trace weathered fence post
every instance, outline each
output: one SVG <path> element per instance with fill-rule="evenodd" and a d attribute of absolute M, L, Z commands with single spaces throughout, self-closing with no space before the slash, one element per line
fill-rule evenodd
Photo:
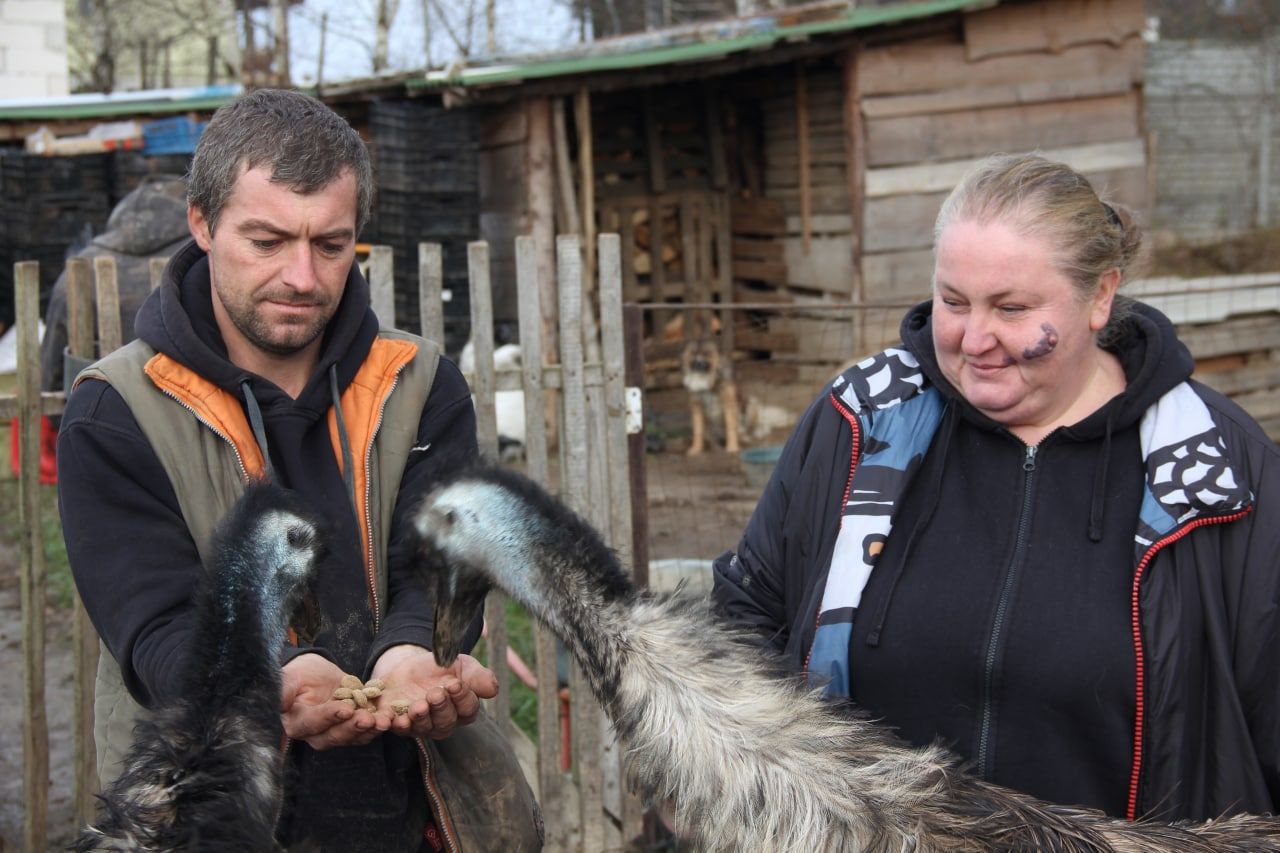
<path fill-rule="evenodd" d="M 440 244 L 419 242 L 419 298 L 420 332 L 423 337 L 444 346 L 443 277 L 443 263 L 442 248 Z"/>
<path fill-rule="evenodd" d="M 94 796 L 97 791 L 96 753 L 93 732 L 94 710 L 94 689 L 99 653 L 98 638 L 77 592 L 74 598 L 72 630 L 74 659 L 73 663 L 74 685 L 73 689 L 74 715 L 73 793 L 76 823 L 83 825 L 91 821 L 96 812 Z M 91 360 L 94 356 L 94 299 L 89 260 L 82 258 L 71 258 L 67 263 L 68 348 L 71 356 Z M 66 377 L 68 386 L 74 377 Z"/>
<path fill-rule="evenodd" d="M 122 328 L 116 263 L 114 258 L 107 256 L 94 258 L 96 285 L 99 353 L 103 357 L 122 346 Z"/>
<path fill-rule="evenodd" d="M 488 244 L 482 240 L 468 243 L 468 265 L 470 290 L 471 338 L 474 361 L 472 384 L 477 422 L 477 437 L 481 453 L 494 461 L 498 456 L 498 441 L 495 402 L 493 315 Z M 494 589 L 486 598 L 485 617 L 487 636 L 488 664 L 498 681 L 499 693 L 489 704 L 496 718 L 509 735 L 511 726 L 510 703 L 510 674 L 506 662 L 508 642 L 505 613 L 506 596 Z"/>
<path fill-rule="evenodd" d="M 19 527 L 20 597 L 23 622 L 24 687 L 23 692 L 24 817 L 23 842 L 25 851 L 47 850 L 49 762 L 48 727 L 45 706 L 45 625 L 46 573 L 40 522 L 40 482 L 39 477 L 41 401 L 38 323 L 40 287 L 38 262 L 26 261 L 15 264 L 15 316 L 17 328 L 17 367 L 18 429 L 12 440 L 19 441 Z"/>
<path fill-rule="evenodd" d="M 600 321 L 603 364 L 604 401 L 606 414 L 609 526 L 612 544 L 625 566 L 633 562 L 632 524 L 627 417 L 626 361 L 622 298 L 621 244 L 618 234 L 604 234 L 599 237 L 599 267 Z M 624 776 L 619 767 L 618 779 L 621 796 L 621 832 L 624 849 L 642 834 L 644 808 L 641 800 L 622 783 Z"/>
<path fill-rule="evenodd" d="M 371 305 L 381 324 L 387 327 L 396 327 L 394 283 L 394 255 L 392 246 L 375 245 L 370 248 L 369 263 L 369 281 Z"/>
<path fill-rule="evenodd" d="M 549 481 L 547 426 L 544 409 L 546 399 L 543 368 L 545 346 L 541 299 L 545 285 L 539 273 L 551 273 L 540 264 L 539 253 L 541 248 L 532 236 L 516 237 L 516 268 L 520 338 L 524 379 L 526 440 L 525 445 L 526 473 L 545 487 Z M 544 815 L 546 846 L 549 851 L 567 850 L 569 836 L 562 769 L 560 702 L 556 638 L 544 625 L 534 623 L 537 686 L 538 764 L 538 795 Z"/>
<path fill-rule="evenodd" d="M 581 327 L 583 287 L 580 242 L 578 236 L 560 236 L 557 240 L 557 261 L 560 296 L 561 387 L 563 404 L 561 452 L 562 490 L 569 504 L 580 513 L 588 512 L 588 433 L 585 406 L 585 384 Z M 571 720 L 574 737 L 574 766 L 578 782 L 581 823 L 580 849 L 584 851 L 604 850 L 603 778 L 599 760 L 601 743 L 600 712 L 576 663 L 572 670 Z"/>

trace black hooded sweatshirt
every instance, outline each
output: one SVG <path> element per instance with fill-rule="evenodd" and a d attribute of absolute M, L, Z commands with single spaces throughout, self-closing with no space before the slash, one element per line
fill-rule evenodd
<path fill-rule="evenodd" d="M 1191 381 L 1220 432 L 1233 470 L 1256 499 L 1248 512 L 1194 524 L 1147 553 L 1142 574 L 1135 573 L 1135 533 L 1145 474 L 1139 443 L 1140 420 L 1153 401 L 1190 376 L 1194 363 L 1165 316 L 1138 304 L 1113 348 L 1125 368 L 1126 390 L 1079 423 L 1053 431 L 1034 450 L 967 404 L 936 367 L 928 302 L 910 311 L 901 326 L 902 339 L 946 404 L 928 451 L 899 501 L 893 529 L 862 593 L 849 643 L 850 692 L 855 703 L 917 745 L 941 740 L 966 760 L 975 774 L 1059 803 L 1095 805 L 1116 816 L 1201 820 L 1239 811 L 1270 812 L 1280 800 L 1280 619 L 1275 603 L 1280 600 L 1280 525 L 1274 505 L 1280 485 L 1280 452 L 1238 405 Z M 759 632 L 798 669 L 806 667 L 854 456 L 851 430 L 828 385 L 803 414 L 737 548 L 715 560 L 713 600 L 728 619 Z"/>
<path fill-rule="evenodd" d="M 1055 430 L 1033 449 L 967 403 L 942 375 L 932 346 L 929 304 L 909 313 L 902 327 L 904 343 L 949 403 L 933 443 L 904 496 L 894 529 L 912 534 L 890 536 L 864 593 L 851 640 L 852 698 L 873 716 L 885 719 L 910 741 L 923 746 L 940 738 L 985 778 L 1057 802 L 1090 805 L 1121 816 L 1126 810 L 1135 688 L 1129 598 L 1133 569 L 1133 538 L 1145 486 L 1137 425 L 1149 406 L 1192 373 L 1193 363 L 1184 346 L 1168 346 L 1154 322 L 1140 314 L 1118 352 L 1126 372 L 1126 390 L 1077 424 Z"/>
<path fill-rule="evenodd" d="M 433 608 L 427 589 L 392 549 L 389 565 L 387 612 L 375 637 L 357 522 L 331 443 L 326 417 L 333 400 L 329 374 L 335 370 L 339 393 L 352 381 L 378 332 L 378 320 L 369 307 L 368 285 L 353 266 L 338 308 L 325 333 L 317 368 L 296 401 L 274 384 L 230 363 L 213 315 L 207 257 L 192 240 L 172 259 L 161 287 L 143 304 L 136 321 L 136 336 L 244 401 L 250 393 L 261 410 L 275 481 L 299 492 L 326 521 L 332 544 L 327 562 L 318 567 L 315 593 L 323 624 L 313 647 L 286 651 L 286 660 L 305 652 L 321 653 L 346 671 L 367 678 L 378 655 L 396 643 L 430 646 Z M 60 503 L 71 568 L 87 611 L 119 666 L 131 695 L 146 707 L 172 698 L 180 663 L 190 654 L 190 599 L 200 559 L 164 470 L 119 394 L 103 382 L 81 382 L 69 399 L 58 443 Z M 364 746 L 315 751 L 301 743 L 293 743 L 281 835 L 286 844 L 309 838 L 325 850 L 418 850 L 427 813 L 414 741 L 387 734 Z M 417 443 L 428 451 L 412 454 L 401 483 L 402 495 L 430 477 L 436 462 L 477 453 L 474 412 L 468 387 L 455 365 L 442 357 L 417 432 Z M 406 506 L 396 508 L 390 537 L 405 529 Z"/>

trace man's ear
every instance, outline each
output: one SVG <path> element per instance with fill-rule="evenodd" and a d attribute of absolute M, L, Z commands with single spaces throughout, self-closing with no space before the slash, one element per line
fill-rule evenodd
<path fill-rule="evenodd" d="M 201 210 L 196 206 L 189 203 L 187 214 L 189 230 L 199 246 L 206 253 L 210 251 L 212 239 L 211 229 Z"/>

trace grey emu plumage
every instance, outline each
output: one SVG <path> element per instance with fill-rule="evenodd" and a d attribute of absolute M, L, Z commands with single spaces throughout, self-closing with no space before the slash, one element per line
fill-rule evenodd
<path fill-rule="evenodd" d="M 195 596 L 190 656 L 180 675 L 176 700 L 154 711 L 137 729 L 121 775 L 101 795 L 98 822 L 82 831 L 73 848 L 78 851 L 191 851 L 237 853 L 278 849 L 273 836 L 281 798 L 280 651 L 285 643 L 290 615 L 298 604 L 323 549 L 319 520 L 304 509 L 296 495 L 274 486 L 253 483 L 218 526 L 211 559 Z"/>
<path fill-rule="evenodd" d="M 594 530 L 530 480 L 498 469 L 474 468 L 445 476 L 417 508 L 415 520 L 424 570 L 436 590 L 435 654 L 441 665 L 453 662 L 459 641 L 491 584 L 503 589 L 549 627 L 580 663 L 591 689 L 611 718 L 627 752 L 629 778 L 643 795 L 673 803 L 678 830 L 706 850 L 869 851 L 1205 851 L 1280 851 L 1280 823 L 1269 817 L 1238 816 L 1196 825 L 1128 823 L 1095 811 L 1048 804 L 967 775 L 943 748 L 909 748 L 881 727 L 831 704 L 782 670 L 753 639 L 709 616 L 706 603 L 638 592 Z"/>

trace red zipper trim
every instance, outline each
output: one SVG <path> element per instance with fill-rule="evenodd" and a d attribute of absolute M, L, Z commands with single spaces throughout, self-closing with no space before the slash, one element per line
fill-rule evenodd
<path fill-rule="evenodd" d="M 843 527 L 844 510 L 848 503 L 853 477 L 857 466 L 858 452 L 860 441 L 860 431 L 856 416 L 848 412 L 838 401 L 833 390 L 830 394 L 831 402 L 838 412 L 844 417 L 851 427 L 852 438 L 849 472 L 840 506 L 840 520 L 836 534 Z M 802 672 L 807 676 L 813 645 L 812 641 L 805 657 Z M 821 610 L 821 600 L 814 618 L 815 642 L 817 628 L 820 624 Z"/>
<path fill-rule="evenodd" d="M 1139 593 L 1141 583 L 1148 565 L 1157 552 L 1182 538 L 1196 528 L 1238 520 L 1251 512 L 1251 508 L 1230 515 L 1199 519 L 1188 524 L 1167 537 L 1156 542 L 1149 548 L 1135 570 L 1131 596 L 1131 623 L 1135 654 L 1135 711 L 1133 753 L 1126 814 L 1126 819 L 1133 822 L 1136 818 L 1136 809 L 1139 783 L 1142 767 L 1142 749 L 1145 724 L 1145 655 L 1141 630 Z"/>

